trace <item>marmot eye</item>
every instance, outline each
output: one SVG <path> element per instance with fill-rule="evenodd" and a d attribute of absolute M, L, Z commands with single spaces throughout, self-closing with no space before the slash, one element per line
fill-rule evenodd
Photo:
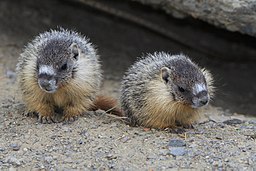
<path fill-rule="evenodd" d="M 74 53 L 74 54 L 73 58 L 77 60 L 78 56 L 78 53 Z"/>
<path fill-rule="evenodd" d="M 181 92 L 185 92 L 185 89 L 179 86 L 178 85 L 178 90 Z"/>
<path fill-rule="evenodd" d="M 66 70 L 67 68 L 67 63 L 66 63 L 61 66 L 61 70 Z"/>

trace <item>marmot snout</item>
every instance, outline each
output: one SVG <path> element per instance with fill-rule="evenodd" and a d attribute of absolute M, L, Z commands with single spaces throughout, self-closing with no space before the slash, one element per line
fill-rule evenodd
<path fill-rule="evenodd" d="M 183 55 L 172 55 L 165 53 L 156 53 L 154 54 L 150 54 L 137 62 L 131 67 L 123 78 L 121 90 L 121 104 L 126 116 L 128 117 L 133 125 L 142 125 L 148 127 L 159 128 L 174 127 L 177 125 L 190 126 L 197 118 L 201 107 L 207 105 L 213 95 L 212 76 L 207 70 L 200 68 L 188 58 Z"/>

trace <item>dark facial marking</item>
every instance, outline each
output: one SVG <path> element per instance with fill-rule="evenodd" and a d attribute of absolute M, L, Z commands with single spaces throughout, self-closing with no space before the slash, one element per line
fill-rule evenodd
<path fill-rule="evenodd" d="M 38 75 L 39 80 L 40 79 L 44 79 L 49 80 L 54 79 L 54 76 L 53 75 L 49 75 L 45 73 L 42 73 Z"/>
<path fill-rule="evenodd" d="M 67 63 L 65 63 L 61 66 L 61 70 L 66 70 L 67 68 Z"/>
<path fill-rule="evenodd" d="M 78 51 L 76 54 L 75 52 L 73 58 L 77 60 L 78 56 Z"/>
<path fill-rule="evenodd" d="M 179 86 L 178 85 L 178 90 L 183 93 L 184 91 L 185 93 L 185 89 Z"/>
<path fill-rule="evenodd" d="M 173 98 L 173 100 L 176 100 L 175 94 L 173 93 L 171 93 L 171 94 Z"/>

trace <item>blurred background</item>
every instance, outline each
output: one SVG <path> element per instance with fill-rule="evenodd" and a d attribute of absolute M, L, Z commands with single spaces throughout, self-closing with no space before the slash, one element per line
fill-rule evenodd
<path fill-rule="evenodd" d="M 8 77 L 7 82 L 1 84 L 1 99 L 16 95 L 11 91 L 15 86 L 15 67 L 18 57 L 21 52 L 23 47 L 37 35 L 42 32 L 59 27 L 76 30 L 89 38 L 98 48 L 104 72 L 104 77 L 103 92 L 110 95 L 117 97 L 119 96 L 119 83 L 124 73 L 131 64 L 141 55 L 158 51 L 165 51 L 174 54 L 182 53 L 188 55 L 195 62 L 211 71 L 215 79 L 215 84 L 217 92 L 212 102 L 213 106 L 221 108 L 227 113 L 236 113 L 256 116 L 256 55 L 255 10 L 249 6 L 233 9 L 219 9 L 219 11 L 212 11 L 204 4 L 198 4 L 184 3 L 176 4 L 176 1 L 159 1 L 158 3 L 154 1 L 147 1 L 111 0 L 105 1 L 67 0 L 63 1 L 59 0 L 25 0 L 21 1 L 17 0 L 1 0 L 0 5 L 0 78 Z M 238 6 L 231 3 L 230 5 Z M 254 14 L 254 18 L 250 16 Z"/>

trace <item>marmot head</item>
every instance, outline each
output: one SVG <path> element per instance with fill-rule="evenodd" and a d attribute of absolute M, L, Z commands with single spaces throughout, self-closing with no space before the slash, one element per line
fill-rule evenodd
<path fill-rule="evenodd" d="M 59 39 L 53 39 L 48 41 L 47 41 L 45 45 L 42 46 L 38 53 L 37 64 L 37 75 L 39 87 L 43 90 L 48 93 L 54 93 L 59 87 L 63 86 L 73 77 L 77 67 L 77 62 L 80 56 L 81 51 L 77 44 L 73 42 Z"/>
<path fill-rule="evenodd" d="M 189 105 L 193 108 L 198 108 L 208 104 L 210 98 L 208 90 L 206 78 L 203 71 L 195 64 L 187 58 L 184 56 L 180 55 L 180 56 L 176 58 L 172 61 L 171 60 L 170 65 L 166 66 L 161 69 L 161 76 L 162 80 L 167 87 L 167 89 L 170 93 L 171 98 L 175 101 L 188 105 Z"/>

